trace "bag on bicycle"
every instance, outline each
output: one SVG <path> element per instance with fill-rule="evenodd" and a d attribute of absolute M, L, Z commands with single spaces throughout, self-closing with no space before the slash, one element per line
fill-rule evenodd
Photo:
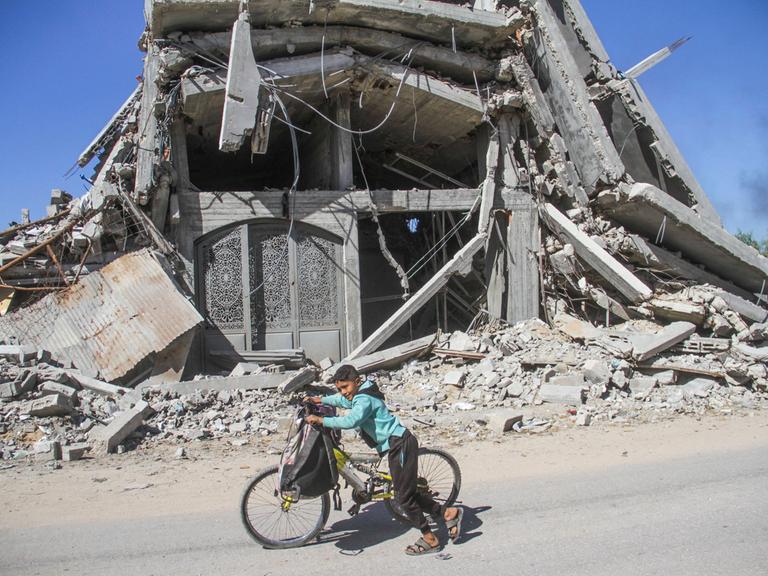
<path fill-rule="evenodd" d="M 332 489 L 338 483 L 338 470 L 333 448 L 338 441 L 337 433 L 326 429 L 313 427 L 305 422 L 306 408 L 302 407 L 298 410 L 288 438 L 288 443 L 282 455 L 279 470 L 279 483 L 281 492 L 296 492 L 298 497 L 317 497 Z M 327 406 L 317 406 L 314 410 L 319 416 L 335 416 L 335 409 Z"/>

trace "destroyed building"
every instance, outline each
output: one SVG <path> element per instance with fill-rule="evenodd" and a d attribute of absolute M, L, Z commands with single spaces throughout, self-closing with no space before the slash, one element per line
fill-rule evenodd
<path fill-rule="evenodd" d="M 599 340 L 615 353 L 637 363 L 684 341 L 687 351 L 722 352 L 739 345 L 749 364 L 765 363 L 765 351 L 754 347 L 766 334 L 768 260 L 729 234 L 635 77 L 616 70 L 578 0 L 537 0 L 464 2 L 373 0 L 146 0 L 147 29 L 139 44 L 146 53 L 142 83 L 79 158 L 80 167 L 99 157 L 91 190 L 81 199 L 54 190 L 49 218 L 2 232 L 0 337 L 13 344 L 47 350 L 56 361 L 93 377 L 130 386 L 149 378 L 176 380 L 202 372 L 226 372 L 239 362 L 299 366 L 358 359 L 389 347 L 400 360 L 426 347 L 391 348 L 444 332 L 541 319 L 579 341 Z M 765 386 L 765 369 L 738 378 Z M 648 333 L 633 333 L 631 322 L 646 322 Z"/>

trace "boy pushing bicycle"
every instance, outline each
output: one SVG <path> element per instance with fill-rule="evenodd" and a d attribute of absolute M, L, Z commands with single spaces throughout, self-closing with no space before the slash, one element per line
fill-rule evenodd
<path fill-rule="evenodd" d="M 460 536 L 463 509 L 456 507 L 443 508 L 428 495 L 417 490 L 418 468 L 418 443 L 416 437 L 402 425 L 398 417 L 390 413 L 385 403 L 383 394 L 375 383 L 367 379 L 363 379 L 352 365 L 345 364 L 338 369 L 333 377 L 338 393 L 328 396 L 306 398 L 309 402 L 348 409 L 348 414 L 340 417 L 326 417 L 310 415 L 305 418 L 306 423 L 336 429 L 358 429 L 366 442 L 378 452 L 380 456 L 387 455 L 395 496 L 413 526 L 421 531 L 421 538 L 406 548 L 405 553 L 409 555 L 422 555 L 436 552 L 442 549 L 440 542 L 429 526 L 425 513 L 435 517 L 442 515 L 451 541 L 455 541 Z"/>

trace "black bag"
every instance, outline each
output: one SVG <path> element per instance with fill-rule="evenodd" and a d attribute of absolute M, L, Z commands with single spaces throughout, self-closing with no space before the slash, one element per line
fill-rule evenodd
<path fill-rule="evenodd" d="M 304 418 L 308 410 L 303 406 L 297 412 L 289 437 L 288 444 L 282 455 L 279 470 L 279 483 L 281 492 L 297 492 L 297 498 L 305 497 L 310 498 L 320 496 L 338 484 L 338 469 L 333 448 L 338 441 L 336 432 L 321 427 L 317 428 L 305 423 Z M 319 405 L 313 411 L 322 416 L 334 416 L 335 410 L 331 407 Z"/>

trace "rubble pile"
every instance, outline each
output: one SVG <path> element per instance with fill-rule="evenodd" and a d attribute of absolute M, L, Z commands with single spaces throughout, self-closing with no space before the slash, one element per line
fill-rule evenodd
<path fill-rule="evenodd" d="M 537 318 L 510 326 L 497 320 L 470 333 L 458 332 L 438 338 L 429 352 L 392 370 L 380 370 L 370 373 L 388 397 L 388 405 L 428 441 L 443 443 L 517 432 L 541 432 L 554 426 L 585 425 L 604 422 L 652 421 L 680 414 L 730 413 L 764 408 L 768 399 L 768 376 L 763 349 L 756 346 L 768 338 L 768 325 L 755 324 L 713 350 L 706 339 L 692 335 L 638 362 L 638 351 L 646 350 L 648 337 L 664 337 L 665 327 L 638 320 L 608 329 L 598 329 L 562 312 L 551 327 Z M 251 390 L 237 388 L 237 378 L 203 378 L 186 383 L 185 391 L 161 384 L 133 390 L 94 381 L 74 371 L 46 363 L 46 353 L 5 346 L 10 351 L 0 363 L 0 452 L 3 460 L 76 458 L 106 441 L 105 452 L 222 439 L 237 447 L 287 431 L 297 396 L 281 394 L 274 386 Z M 103 432 L 122 419 L 132 422 L 127 428 L 120 423 L 118 441 Z"/>
<path fill-rule="evenodd" d="M 158 389 L 148 389 L 143 395 L 155 414 L 146 423 L 150 432 L 149 443 L 167 441 L 183 442 L 197 440 L 231 437 L 234 445 L 247 444 L 250 436 L 267 437 L 280 431 L 287 432 L 293 408 L 288 405 L 288 399 L 272 390 L 239 390 L 205 391 L 197 390 L 187 394 Z"/>

